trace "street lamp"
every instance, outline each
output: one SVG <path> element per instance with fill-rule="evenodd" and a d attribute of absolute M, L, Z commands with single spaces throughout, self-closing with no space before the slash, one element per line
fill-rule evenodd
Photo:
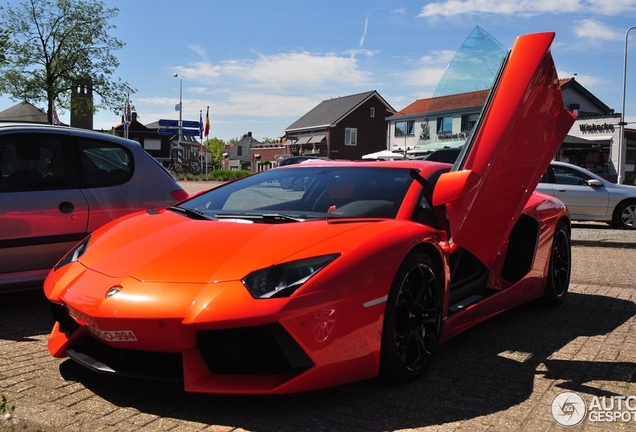
<path fill-rule="evenodd" d="M 404 136 L 404 157 L 406 160 L 407 156 L 407 133 L 408 125 L 406 119 L 406 115 L 405 113 L 401 113 L 403 117 L 404 121 L 404 128 L 403 132 Z"/>
<path fill-rule="evenodd" d="M 178 73 L 173 73 L 173 77 L 179 78 L 180 83 L 179 86 L 179 120 L 178 125 L 179 133 L 177 149 L 178 151 L 178 162 L 181 163 L 181 142 L 183 138 L 182 115 L 182 79 Z"/>
<path fill-rule="evenodd" d="M 636 28 L 636 26 L 628 28 L 625 35 L 624 60 L 623 76 L 622 99 L 621 120 L 619 124 L 620 128 L 618 163 L 618 169 L 617 184 L 621 184 L 623 179 L 624 169 L 623 153 L 625 144 L 624 141 L 624 128 L 627 123 L 625 121 L 625 110 L 626 88 L 627 57 L 628 40 L 629 32 Z"/>

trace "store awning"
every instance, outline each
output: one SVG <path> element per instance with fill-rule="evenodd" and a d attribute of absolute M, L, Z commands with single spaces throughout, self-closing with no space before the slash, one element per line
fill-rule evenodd
<path fill-rule="evenodd" d="M 326 134 L 316 134 L 315 136 L 314 134 L 308 142 L 311 143 L 316 143 L 320 142 L 324 140 L 326 136 Z"/>
<path fill-rule="evenodd" d="M 313 136 L 301 136 L 298 140 L 293 143 L 295 144 L 307 144 L 312 137 Z"/>
<path fill-rule="evenodd" d="M 599 135 L 591 137 L 585 138 L 567 135 L 562 144 L 561 149 L 574 150 L 574 149 L 587 150 L 591 150 L 609 146 L 613 137 L 609 135 Z"/>

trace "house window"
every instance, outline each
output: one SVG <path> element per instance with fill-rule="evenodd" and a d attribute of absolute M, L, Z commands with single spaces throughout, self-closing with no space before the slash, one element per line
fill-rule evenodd
<path fill-rule="evenodd" d="M 452 132 L 452 120 L 453 120 L 452 116 L 448 116 L 446 117 L 438 117 L 437 120 L 437 133 L 448 133 Z"/>
<path fill-rule="evenodd" d="M 414 135 L 415 131 L 415 122 L 413 121 L 403 121 L 399 122 L 395 122 L 395 133 L 395 137 L 409 135 Z"/>
<path fill-rule="evenodd" d="M 350 146 L 356 146 L 357 144 L 357 129 L 355 128 L 346 128 L 345 131 L 345 145 Z"/>
<path fill-rule="evenodd" d="M 375 117 L 375 109 L 376 108 L 372 107 L 370 109 L 370 117 L 373 118 Z"/>
<path fill-rule="evenodd" d="M 242 146 L 237 146 L 237 156 L 242 156 Z"/>
<path fill-rule="evenodd" d="M 461 131 L 466 132 L 471 131 L 479 118 L 479 114 L 478 113 L 475 113 L 471 114 L 466 114 L 462 115 L 461 122 Z"/>

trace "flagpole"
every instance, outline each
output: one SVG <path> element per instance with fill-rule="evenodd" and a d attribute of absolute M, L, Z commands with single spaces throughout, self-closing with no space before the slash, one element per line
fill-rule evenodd
<path fill-rule="evenodd" d="M 206 156 L 203 152 L 203 125 L 202 110 L 200 110 L 200 120 L 199 125 L 200 139 L 200 158 L 199 156 L 201 172 L 202 170 L 203 172 L 203 161 L 201 157 L 206 157 Z M 207 164 L 205 174 L 207 175 Z M 207 157 L 206 160 L 207 162 Z"/>
<path fill-rule="evenodd" d="M 210 125 L 209 124 L 209 106 L 207 106 L 205 123 L 204 132 L 204 134 L 207 140 L 208 137 Z M 206 173 L 208 169 L 208 159 L 206 155 Z M 207 151 L 207 147 L 206 145 L 206 149 Z"/>

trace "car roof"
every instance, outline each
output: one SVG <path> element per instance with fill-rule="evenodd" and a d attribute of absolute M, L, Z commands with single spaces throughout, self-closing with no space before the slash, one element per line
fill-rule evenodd
<path fill-rule="evenodd" d="M 0 122 L 0 133 L 7 132 L 27 132 L 36 133 L 38 132 L 67 133 L 74 136 L 80 136 L 89 138 L 105 140 L 119 143 L 123 145 L 141 147 L 140 143 L 136 141 L 124 138 L 104 132 L 66 126 L 37 123 L 5 122 Z"/>

